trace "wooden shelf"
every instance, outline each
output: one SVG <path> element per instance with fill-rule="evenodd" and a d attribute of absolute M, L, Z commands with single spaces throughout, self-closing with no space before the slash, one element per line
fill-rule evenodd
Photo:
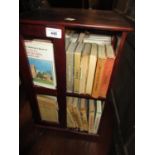
<path fill-rule="evenodd" d="M 67 128 L 60 128 L 62 127 L 58 128 L 53 126 L 47 125 L 46 124 L 46 128 L 43 124 L 36 124 L 37 127 L 40 127 L 45 129 L 45 128 L 56 132 L 60 134 L 62 134 L 68 137 L 68 138 L 72 138 L 69 136 L 73 136 L 77 138 L 82 137 L 88 140 L 98 141 L 102 141 L 104 140 L 100 138 L 100 135 L 96 134 L 92 134 L 84 132 L 74 130 Z M 59 133 L 60 132 L 62 133 Z"/>
<path fill-rule="evenodd" d="M 89 95 L 85 94 L 71 93 L 67 92 L 66 95 L 67 96 L 76 97 L 90 99 L 100 100 L 104 100 L 106 99 L 102 97 L 96 98 L 95 98 Z"/>
<path fill-rule="evenodd" d="M 78 9 L 71 9 L 59 8 L 61 9 L 55 8 L 51 8 L 53 9 L 38 9 L 31 12 L 25 13 L 24 14 L 20 16 L 21 20 L 22 23 L 33 24 L 39 24 L 50 25 L 51 23 L 56 25 L 60 25 L 70 27 L 89 28 L 93 29 L 97 29 L 115 31 L 132 31 L 133 29 L 127 20 L 118 14 L 113 12 L 113 11 L 94 10 Z M 67 18 L 71 18 L 75 19 L 74 21 L 70 21 L 64 20 Z"/>
<path fill-rule="evenodd" d="M 48 95 L 57 96 L 57 90 L 53 89 L 46 88 L 42 87 L 34 86 L 35 92 L 37 94 L 44 94 Z"/>

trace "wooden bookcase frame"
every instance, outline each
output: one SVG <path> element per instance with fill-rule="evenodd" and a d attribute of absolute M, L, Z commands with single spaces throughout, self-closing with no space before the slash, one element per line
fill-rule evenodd
<path fill-rule="evenodd" d="M 20 47 L 19 51 L 20 61 L 20 74 L 27 93 L 29 97 L 33 118 L 36 125 L 42 127 L 53 130 L 53 132 L 57 132 L 62 133 L 70 137 L 74 137 L 87 139 L 92 140 L 100 140 L 104 142 L 107 151 L 111 140 L 113 125 L 113 115 L 112 106 L 108 99 L 109 98 L 98 98 L 106 101 L 105 108 L 101 118 L 100 128 L 99 126 L 98 134 L 95 135 L 87 133 L 67 129 L 66 124 L 66 96 L 73 96 L 87 98 L 92 98 L 91 96 L 71 93 L 66 93 L 66 65 L 65 42 L 65 28 L 68 28 L 75 29 L 73 28 L 88 29 L 104 31 L 108 31 L 115 34 L 117 33 L 121 34 L 121 38 L 117 50 L 117 54 L 113 71 L 111 81 L 112 81 L 115 75 L 116 69 L 120 58 L 123 51 L 124 44 L 128 33 L 133 30 L 132 26 L 121 16 L 111 11 L 81 10 L 83 9 L 64 9 L 54 9 L 46 10 L 42 9 L 23 14 L 20 18 Z M 34 86 L 33 84 L 30 70 L 24 47 L 24 39 L 28 37 L 31 38 L 39 38 L 51 40 L 54 45 L 54 51 L 56 71 L 57 83 L 57 89 L 55 90 L 39 87 Z M 59 124 L 55 124 L 46 122 L 41 120 L 40 116 L 37 102 L 36 98 L 36 94 L 44 94 L 48 95 L 57 96 L 59 108 Z M 46 27 L 56 28 L 62 30 L 62 35 L 61 39 L 53 38 L 47 38 L 45 32 Z M 77 19 L 74 21 L 66 21 L 65 18 L 70 17 Z M 109 96 L 110 91 L 111 82 L 110 83 L 107 96 Z"/>

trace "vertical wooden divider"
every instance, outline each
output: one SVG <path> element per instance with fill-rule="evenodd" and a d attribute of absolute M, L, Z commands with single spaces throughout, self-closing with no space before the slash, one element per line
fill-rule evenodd
<path fill-rule="evenodd" d="M 61 27 L 62 33 L 62 38 L 60 39 L 53 39 L 54 49 L 55 62 L 56 70 L 57 87 L 57 96 L 59 108 L 59 117 L 60 127 L 65 128 L 66 126 L 66 61 L 65 44 L 65 31 L 64 27 Z M 60 27 L 59 25 L 58 29 Z"/>

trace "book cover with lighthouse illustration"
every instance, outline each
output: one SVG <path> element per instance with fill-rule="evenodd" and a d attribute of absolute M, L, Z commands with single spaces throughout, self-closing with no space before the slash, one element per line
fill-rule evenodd
<path fill-rule="evenodd" d="M 50 41 L 38 40 L 25 40 L 25 46 L 28 59 L 32 76 L 34 85 L 54 89 L 56 88 L 56 77 L 55 70 L 54 53 L 53 45 Z"/>

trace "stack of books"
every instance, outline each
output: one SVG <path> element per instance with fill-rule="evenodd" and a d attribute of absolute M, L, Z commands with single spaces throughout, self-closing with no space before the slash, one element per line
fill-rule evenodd
<path fill-rule="evenodd" d="M 104 108 L 105 102 L 103 102 L 99 100 L 86 99 L 82 98 L 71 97 L 67 97 L 67 127 L 72 129 L 76 129 L 82 131 L 90 133 L 95 134 L 99 131 L 98 130 L 100 123 L 101 116 Z"/>
<path fill-rule="evenodd" d="M 115 55 L 114 50 L 111 44 L 112 38 L 111 36 L 101 35 L 89 34 L 81 33 L 79 34 L 73 31 L 67 31 L 66 36 L 66 43 L 65 41 L 66 47 L 66 70 L 67 88 L 67 92 L 77 93 L 82 94 L 87 94 L 92 96 L 95 98 L 102 97 L 106 97 L 109 84 L 114 64 L 115 59 Z"/>

